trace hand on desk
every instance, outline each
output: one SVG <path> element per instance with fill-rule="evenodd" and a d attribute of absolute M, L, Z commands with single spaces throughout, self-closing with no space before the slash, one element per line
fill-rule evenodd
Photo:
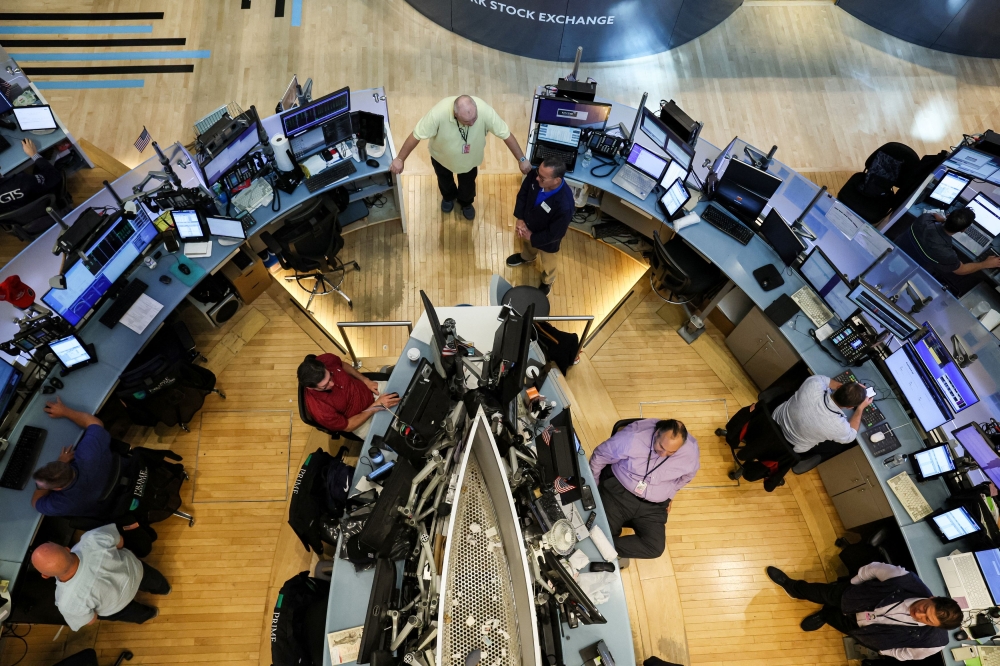
<path fill-rule="evenodd" d="M 38 152 L 37 147 L 32 140 L 28 138 L 24 138 L 22 141 L 22 148 L 25 153 L 29 158 L 35 156 Z"/>
<path fill-rule="evenodd" d="M 44 411 L 52 418 L 65 418 L 71 410 L 63 403 L 58 396 L 54 402 L 47 402 Z"/>
<path fill-rule="evenodd" d="M 75 455 L 72 445 L 66 447 L 62 447 L 61 452 L 58 458 L 59 462 L 69 463 L 74 459 Z"/>
<path fill-rule="evenodd" d="M 1000 256 L 992 255 L 986 258 L 981 262 L 984 268 L 1000 268 Z"/>
<path fill-rule="evenodd" d="M 391 408 L 396 406 L 401 401 L 397 393 L 387 393 L 378 396 L 373 405 L 382 408 Z"/>
<path fill-rule="evenodd" d="M 398 158 L 393 159 L 390 165 L 390 172 L 395 175 L 398 175 L 402 173 L 404 169 L 404 163 L 402 159 Z"/>

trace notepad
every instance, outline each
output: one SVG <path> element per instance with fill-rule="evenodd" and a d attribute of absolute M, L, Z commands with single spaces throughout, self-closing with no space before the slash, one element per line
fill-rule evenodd
<path fill-rule="evenodd" d="M 212 253 L 212 244 L 211 240 L 206 242 L 202 242 L 184 243 L 184 255 L 193 258 L 201 258 L 210 257 Z"/>
<path fill-rule="evenodd" d="M 121 323 L 138 334 L 142 333 L 163 307 L 163 305 L 151 298 L 146 294 L 142 294 L 138 299 L 119 321 Z"/>
<path fill-rule="evenodd" d="M 925 518 L 933 512 L 930 506 L 908 474 L 904 472 L 889 479 L 887 483 L 911 518 L 915 522 Z"/>

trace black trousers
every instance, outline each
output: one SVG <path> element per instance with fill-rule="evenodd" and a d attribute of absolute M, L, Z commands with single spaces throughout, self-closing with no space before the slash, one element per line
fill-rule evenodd
<path fill-rule="evenodd" d="M 151 553 L 153 542 L 157 540 L 158 536 L 153 527 L 141 525 L 133 530 L 126 530 L 119 528 L 124 540 L 124 547 L 131 551 L 136 557 L 141 559 L 147 556 Z"/>
<path fill-rule="evenodd" d="M 155 616 L 157 612 L 155 608 L 133 600 L 122 610 L 108 616 L 101 616 L 100 619 L 104 620 L 125 622 L 141 624 Z M 159 571 L 142 561 L 143 576 L 139 586 L 139 591 L 149 592 L 153 594 L 165 594 L 170 591 L 169 583 Z"/>
<path fill-rule="evenodd" d="M 460 207 L 467 207 L 472 205 L 476 196 L 476 179 L 478 172 L 478 167 L 474 168 L 469 172 L 457 175 L 457 188 L 455 181 L 455 174 L 435 160 L 431 158 L 432 165 L 436 174 L 440 191 L 444 201 L 457 201 Z"/>
<path fill-rule="evenodd" d="M 835 629 L 845 634 L 849 634 L 858 627 L 855 617 L 841 612 L 841 600 L 844 593 L 851 585 L 850 580 L 846 577 L 832 583 L 811 583 L 799 580 L 792 581 L 790 592 L 795 598 L 822 605 L 821 614 L 826 623 Z"/>
<path fill-rule="evenodd" d="M 615 548 L 621 557 L 648 559 L 659 557 L 665 551 L 665 527 L 669 502 L 655 503 L 642 500 L 624 487 L 613 474 L 610 466 L 606 466 L 602 471 L 598 487 L 607 516 Z M 635 531 L 635 535 L 619 536 L 623 527 L 630 527 Z"/>
<path fill-rule="evenodd" d="M 801 455 L 803 459 L 807 459 L 817 454 L 821 456 L 822 461 L 829 460 L 858 444 L 855 442 L 844 444 L 828 440 L 818 444 L 817 446 Z"/>

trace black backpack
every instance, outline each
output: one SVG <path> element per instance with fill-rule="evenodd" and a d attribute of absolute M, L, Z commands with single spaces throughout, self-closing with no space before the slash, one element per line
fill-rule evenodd
<path fill-rule="evenodd" d="M 308 571 L 303 571 L 287 581 L 280 590 L 272 616 L 270 632 L 272 657 L 272 666 L 322 666 L 326 632 L 325 625 L 330 585 L 328 581 L 310 577 Z"/>
<path fill-rule="evenodd" d="M 327 537 L 330 531 L 326 526 L 339 520 L 343 513 L 355 468 L 342 462 L 348 447 L 341 447 L 336 457 L 319 448 L 308 456 L 300 469 L 293 486 L 288 522 L 305 547 L 319 553 L 323 552 L 323 541 L 336 544 Z"/>

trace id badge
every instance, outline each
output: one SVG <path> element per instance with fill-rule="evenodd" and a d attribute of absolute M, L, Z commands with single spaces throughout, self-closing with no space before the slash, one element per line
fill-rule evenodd
<path fill-rule="evenodd" d="M 639 496 L 643 496 L 646 488 L 647 488 L 647 484 L 644 480 L 639 482 L 638 482 L 634 490 L 635 494 Z"/>
<path fill-rule="evenodd" d="M 462 150 L 463 154 L 469 154 L 470 152 L 470 145 L 466 143 L 465 145 L 464 143 Z"/>
<path fill-rule="evenodd" d="M 540 206 L 543 210 L 547 213 L 551 212 L 551 207 L 547 204 L 548 203 L 543 201 Z"/>

